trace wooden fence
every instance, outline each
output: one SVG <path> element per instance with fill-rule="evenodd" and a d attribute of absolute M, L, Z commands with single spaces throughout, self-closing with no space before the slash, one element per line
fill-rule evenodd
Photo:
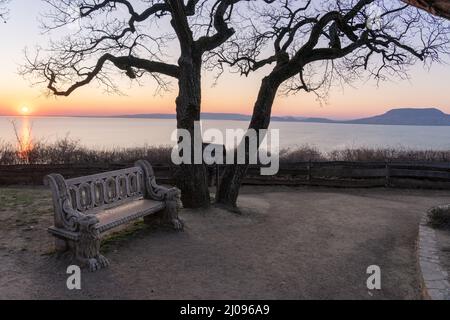
<path fill-rule="evenodd" d="M 418 188 L 450 189 L 450 163 L 445 163 L 371 162 L 301 162 L 303 163 L 287 164 L 281 165 L 279 173 L 276 176 L 270 177 L 259 176 L 259 168 L 254 167 L 249 170 L 246 181 L 247 184 L 299 185 L 308 185 L 338 187 L 385 187 Z"/>
<path fill-rule="evenodd" d="M 45 176 L 51 173 L 57 173 L 61 174 L 67 179 L 121 169 L 132 166 L 132 164 L 86 164 L 68 165 L 65 164 L 61 165 L 0 165 L 0 185 L 42 185 Z M 171 168 L 166 165 L 156 165 L 154 167 L 158 180 L 162 183 L 173 183 L 172 172 Z"/>
<path fill-rule="evenodd" d="M 260 166 L 251 166 L 243 184 L 252 185 L 279 185 L 296 186 L 307 185 L 337 187 L 388 187 L 413 188 L 450 189 L 450 163 L 386 162 L 303 162 L 292 164 L 281 164 L 278 174 L 274 176 L 260 176 Z M 94 165 L 24 165 L 0 166 L 0 185 L 41 185 L 46 174 L 57 172 L 68 178 L 70 178 L 119 169 L 129 166 L 129 164 L 116 164 Z M 163 184 L 174 184 L 173 176 L 175 169 L 167 165 L 155 165 L 154 169 L 159 182 Z M 224 166 L 210 167 L 210 184 L 215 186 L 218 176 L 223 172 Z"/>

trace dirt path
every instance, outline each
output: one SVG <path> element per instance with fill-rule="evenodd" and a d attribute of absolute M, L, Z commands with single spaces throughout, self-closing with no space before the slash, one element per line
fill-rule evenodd
<path fill-rule="evenodd" d="M 105 245 L 104 251 L 113 264 L 109 269 L 93 274 L 83 272 L 83 290 L 70 293 L 66 288 L 66 261 L 49 254 L 52 249 L 52 240 L 44 230 L 52 221 L 48 191 L 41 189 L 0 189 L 0 299 L 23 298 L 44 299 L 98 299 L 102 298 L 149 299 L 419 299 L 420 293 L 415 251 L 419 220 L 424 211 L 432 206 L 450 201 L 448 192 L 373 189 L 375 190 L 347 190 L 312 188 L 252 187 L 246 188 L 241 201 L 244 214 L 239 216 L 217 209 L 201 212 L 183 211 L 182 217 L 188 226 L 184 233 L 174 233 L 162 230 L 150 230 L 140 225 L 133 226 L 127 234 L 119 236 Z M 368 292 L 366 285 L 366 270 L 369 265 L 379 265 L 382 271 L 382 291 Z"/>

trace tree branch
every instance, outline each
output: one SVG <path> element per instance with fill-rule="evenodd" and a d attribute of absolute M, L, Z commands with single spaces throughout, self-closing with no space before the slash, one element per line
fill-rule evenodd
<path fill-rule="evenodd" d="M 57 96 L 68 96 L 77 89 L 88 84 L 98 76 L 107 61 L 111 62 L 118 68 L 127 72 L 127 76 L 133 79 L 137 77 L 132 68 L 142 69 L 151 73 L 159 73 L 173 77 L 178 78 L 179 74 L 179 66 L 171 65 L 164 63 L 156 62 L 129 56 L 116 57 L 110 54 L 104 54 L 97 62 L 92 71 L 85 73 L 85 77 L 83 80 L 79 81 L 72 85 L 66 90 L 57 89 L 55 85 L 57 81 L 57 75 L 51 68 L 51 64 L 47 64 L 44 68 L 44 71 L 49 81 L 47 88 L 50 89 L 53 94 Z"/>

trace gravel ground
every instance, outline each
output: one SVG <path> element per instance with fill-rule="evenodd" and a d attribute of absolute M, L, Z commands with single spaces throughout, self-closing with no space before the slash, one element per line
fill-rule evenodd
<path fill-rule="evenodd" d="M 49 192 L 45 189 L 13 188 L 0 189 L 0 299 L 323 299 L 421 299 L 416 257 L 416 243 L 420 218 L 429 207 L 450 202 L 449 192 L 422 190 L 351 189 L 268 187 L 246 187 L 240 200 L 241 216 L 216 208 L 200 211 L 184 210 L 181 215 L 187 224 L 186 232 L 178 233 L 165 230 L 153 230 L 137 223 L 109 239 L 103 246 L 103 253 L 113 262 L 110 268 L 93 274 L 82 271 L 82 291 L 68 291 L 66 287 L 66 269 L 70 262 L 63 258 L 58 258 L 53 252 L 53 241 L 45 230 L 52 222 L 52 212 Z M 370 291 L 366 288 L 367 267 L 371 265 L 380 265 L 382 274 L 382 290 Z"/>

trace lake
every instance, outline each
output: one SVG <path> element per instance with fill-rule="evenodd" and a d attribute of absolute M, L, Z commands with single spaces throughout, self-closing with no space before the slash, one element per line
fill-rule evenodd
<path fill-rule="evenodd" d="M 135 147 L 146 145 L 160 146 L 165 145 L 172 145 L 171 136 L 176 125 L 175 120 L 138 119 L 98 118 L 55 117 L 0 117 L 0 141 L 17 142 L 11 121 L 16 123 L 17 132 L 23 141 L 31 141 L 42 140 L 51 142 L 66 136 L 80 141 L 82 145 L 92 148 Z M 398 126 L 331 124 L 280 122 L 273 122 L 271 128 L 280 130 L 280 140 L 282 148 L 287 147 L 295 148 L 306 144 L 317 147 L 321 151 L 326 152 L 336 149 L 366 147 L 388 147 L 417 149 L 450 150 L 450 127 Z M 223 132 L 227 129 L 247 128 L 248 122 L 207 120 L 203 122 L 203 129 L 216 128 Z"/>

